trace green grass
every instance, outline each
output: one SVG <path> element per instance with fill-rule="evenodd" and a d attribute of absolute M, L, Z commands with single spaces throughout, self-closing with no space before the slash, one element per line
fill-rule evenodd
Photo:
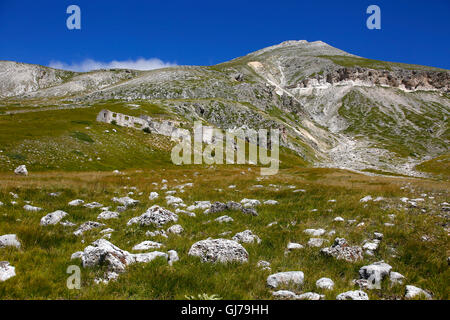
<path fill-rule="evenodd" d="M 278 175 L 259 181 L 259 169 L 231 168 L 203 170 L 197 176 L 198 168 L 181 168 L 173 169 L 131 170 L 122 175 L 96 172 L 76 173 L 58 172 L 34 173 L 28 177 L 16 177 L 12 174 L 0 174 L 0 199 L 5 205 L 0 207 L 0 234 L 16 233 L 22 244 L 22 249 L 0 249 L 1 260 L 9 261 L 16 269 L 17 276 L 0 284 L 0 299 L 184 299 L 188 296 L 217 295 L 224 299 L 271 299 L 271 291 L 266 285 L 266 279 L 270 272 L 259 270 L 255 265 L 261 259 L 271 261 L 272 272 L 300 270 L 305 273 L 305 284 L 300 287 L 284 286 L 279 289 L 291 289 L 298 293 L 311 291 L 324 293 L 327 299 L 333 299 L 341 292 L 357 289 L 349 282 L 358 277 L 359 268 L 374 261 L 384 260 L 408 278 L 405 284 L 391 287 L 387 282 L 383 282 L 383 290 L 366 290 L 371 299 L 389 299 L 402 298 L 407 283 L 432 291 L 435 299 L 448 299 L 449 272 L 447 258 L 449 249 L 447 233 L 442 226 L 444 218 L 438 214 L 437 204 L 448 198 L 449 183 L 398 178 L 368 177 L 340 170 L 328 169 L 283 169 Z M 93 280 L 104 273 L 104 268 L 82 269 L 82 290 L 67 290 L 66 285 L 68 265 L 81 265 L 78 260 L 71 261 L 69 256 L 101 237 L 100 230 L 92 230 L 79 239 L 72 234 L 74 228 L 58 226 L 41 227 L 38 223 L 44 214 L 60 209 L 69 212 L 68 220 L 78 224 L 90 220 L 95 221 L 100 210 L 67 206 L 68 201 L 78 198 L 115 207 L 110 198 L 125 195 L 133 185 L 137 190 L 130 196 L 141 201 L 139 205 L 122 213 L 119 219 L 106 221 L 107 226 L 115 230 L 110 241 L 122 249 L 130 251 L 135 244 L 145 240 L 152 240 L 164 243 L 163 251 L 175 249 L 181 258 L 171 267 L 163 260 L 130 266 L 118 279 L 107 285 L 94 285 Z M 246 216 L 237 211 L 206 215 L 198 210 L 196 218 L 180 214 L 178 223 L 186 230 L 181 236 L 172 235 L 167 238 L 148 238 L 144 233 L 154 227 L 126 226 L 128 219 L 141 214 L 154 203 L 167 207 L 160 189 L 162 179 L 167 179 L 170 191 L 175 186 L 189 181 L 194 183 L 194 188 L 186 188 L 184 193 L 177 193 L 188 205 L 197 200 L 225 201 L 252 198 L 263 200 L 272 199 L 279 201 L 279 205 L 258 207 L 259 217 Z M 385 233 L 376 256 L 354 264 L 322 256 L 317 248 L 307 248 L 284 255 L 287 243 L 291 241 L 306 244 L 309 238 L 303 231 L 308 228 L 336 229 L 335 237 L 323 236 L 331 241 L 336 237 L 344 237 L 352 244 L 360 244 L 375 231 Z M 232 231 L 228 238 L 249 228 L 262 239 L 261 244 L 243 244 L 249 253 L 249 262 L 245 264 L 208 264 L 186 254 L 194 242 L 210 237 L 217 238 L 223 231 Z M 423 214 L 420 209 L 400 209 L 398 197 L 415 197 L 424 192 L 435 197 L 435 201 L 427 200 L 422 206 L 427 208 L 427 214 Z M 314 282 L 324 276 L 334 279 L 335 289 L 329 292 L 317 290 Z M 386 202 L 361 204 L 358 200 L 369 194 L 387 198 Z M 331 221 L 337 216 L 366 223 L 363 228 Z M 25 212 L 22 208 L 25 200 L 44 209 L 38 213 Z M 235 222 L 224 224 L 215 223 L 214 219 L 223 214 L 231 216 Z M 18 205 L 12 206 L 9 191 L 19 194 Z M 161 196 L 157 201 L 148 201 L 150 191 L 158 191 Z M 386 227 L 383 223 L 391 221 L 388 214 L 395 214 L 394 227 Z M 304 189 L 306 193 L 293 193 L 288 184 Z M 408 183 L 415 192 L 399 189 Z M 60 197 L 48 197 L 49 192 L 61 192 Z M 419 238 L 427 234 L 432 240 L 426 243 Z M 263 189 L 251 188 L 256 184 L 265 185 Z M 228 189 L 229 184 L 237 184 L 236 189 Z M 266 227 L 273 221 L 279 222 L 276 226 Z M 276 184 L 279 188 L 269 187 L 269 183 Z M 335 204 L 327 201 L 331 199 L 336 199 Z M 392 256 L 393 247 L 397 252 Z"/>

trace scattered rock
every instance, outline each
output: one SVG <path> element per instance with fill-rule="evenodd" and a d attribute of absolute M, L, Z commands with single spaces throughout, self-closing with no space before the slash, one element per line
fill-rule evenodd
<path fill-rule="evenodd" d="M 228 216 L 222 216 L 217 218 L 214 220 L 220 223 L 233 222 L 234 220 L 234 219 Z"/>
<path fill-rule="evenodd" d="M 403 284 L 405 277 L 401 274 L 397 272 L 390 272 L 390 278 L 391 284 Z"/>
<path fill-rule="evenodd" d="M 59 210 L 56 211 L 48 214 L 41 219 L 40 224 L 41 225 L 43 226 L 54 225 L 60 222 L 64 217 L 68 215 L 66 212 Z"/>
<path fill-rule="evenodd" d="M 120 216 L 118 212 L 106 211 L 104 211 L 98 215 L 97 219 L 100 220 L 107 220 L 112 219 L 119 218 L 119 215 Z"/>
<path fill-rule="evenodd" d="M 28 205 L 26 205 L 22 208 L 26 210 L 26 211 L 37 212 L 43 209 L 38 207 L 33 206 L 26 204 Z"/>
<path fill-rule="evenodd" d="M 267 279 L 267 285 L 272 288 L 276 288 L 281 285 L 287 285 L 287 284 L 291 283 L 295 284 L 299 286 L 303 284 L 304 280 L 304 273 L 300 271 L 290 271 L 288 272 L 282 272 L 270 275 Z"/>
<path fill-rule="evenodd" d="M 268 200 L 264 201 L 264 204 L 267 205 L 277 205 L 278 203 L 278 201 L 274 200 Z"/>
<path fill-rule="evenodd" d="M 158 227 L 160 227 L 167 223 L 172 222 L 178 222 L 178 215 L 168 210 L 156 205 L 155 205 L 150 208 L 143 214 L 141 216 L 132 218 L 128 221 L 127 225 L 138 224 L 142 226 L 146 226 L 152 224 Z"/>
<path fill-rule="evenodd" d="M 381 288 L 381 281 L 390 274 L 392 267 L 383 261 L 379 261 L 367 266 L 362 267 L 359 271 L 360 279 L 369 280 L 369 289 L 376 288 Z"/>
<path fill-rule="evenodd" d="M 177 252 L 174 250 L 169 250 L 168 253 L 168 264 L 171 266 L 173 266 L 173 262 L 174 263 L 177 261 L 179 261 L 179 257 Z"/>
<path fill-rule="evenodd" d="M 258 260 L 257 267 L 258 267 L 262 269 L 262 270 L 266 270 L 270 271 L 271 269 L 270 264 L 271 266 L 270 262 L 264 260 L 260 260 L 259 262 Z"/>
<path fill-rule="evenodd" d="M 73 200 L 68 203 L 69 206 L 78 206 L 84 204 L 84 201 L 80 199 L 75 199 L 77 200 Z"/>
<path fill-rule="evenodd" d="M 313 292 L 307 292 L 302 294 L 301 294 L 296 297 L 297 300 L 323 300 L 325 297 L 325 295 L 321 295 Z"/>
<path fill-rule="evenodd" d="M 159 196 L 160 195 L 156 192 L 151 192 L 149 196 L 149 200 L 154 200 L 158 198 Z"/>
<path fill-rule="evenodd" d="M 167 229 L 167 233 L 178 234 L 180 234 L 185 231 L 184 230 L 182 226 L 178 224 L 174 225 Z"/>
<path fill-rule="evenodd" d="M 132 199 L 133 198 L 128 197 L 124 197 L 120 198 L 115 197 L 111 200 L 114 202 L 122 205 L 123 206 L 127 207 L 134 206 L 140 203 L 140 201 Z"/>
<path fill-rule="evenodd" d="M 349 246 L 346 240 L 342 238 L 336 238 L 333 245 L 331 247 L 323 248 L 320 252 L 326 255 L 334 257 L 339 260 L 341 259 L 345 260 L 349 262 L 356 262 L 363 259 L 362 252 L 362 248 L 358 246 Z"/>
<path fill-rule="evenodd" d="M 294 300 L 298 297 L 297 296 L 294 292 L 286 290 L 281 290 L 277 291 L 272 293 L 272 294 L 275 299 L 284 300 Z"/>
<path fill-rule="evenodd" d="M 159 249 L 159 248 L 163 247 L 163 244 L 157 242 L 151 241 L 145 241 L 136 245 L 131 249 L 134 251 L 140 251 L 154 249 Z"/>
<path fill-rule="evenodd" d="M 15 267 L 11 266 L 8 261 L 0 261 L 0 282 L 3 282 L 15 276 L 16 275 L 15 271 Z"/>
<path fill-rule="evenodd" d="M 25 165 L 21 165 L 17 167 L 14 171 L 15 174 L 18 175 L 27 176 L 28 174 L 28 173 L 27 169 Z"/>
<path fill-rule="evenodd" d="M 418 298 L 423 297 L 426 299 L 432 299 L 432 298 L 431 294 L 420 288 L 412 285 L 407 285 L 406 287 L 405 298 L 408 299 Z"/>
<path fill-rule="evenodd" d="M 261 241 L 261 240 L 258 236 L 253 234 L 251 230 L 245 230 L 245 231 L 238 233 L 231 239 L 238 242 L 249 243 L 253 243 L 255 242 L 259 244 Z"/>
<path fill-rule="evenodd" d="M 93 202 L 91 203 L 85 204 L 84 207 L 91 209 L 103 207 L 103 205 L 97 202 Z"/>
<path fill-rule="evenodd" d="M 21 244 L 19 240 L 18 239 L 16 234 L 6 234 L 8 235 L 4 235 L 0 236 L 0 248 L 10 247 L 14 247 L 19 249 L 21 246 Z"/>
<path fill-rule="evenodd" d="M 287 246 L 287 250 L 292 251 L 290 250 L 294 250 L 303 249 L 304 247 L 304 246 L 298 243 L 295 243 L 289 242 Z"/>
<path fill-rule="evenodd" d="M 242 213 L 245 214 L 254 216 L 258 216 L 258 215 L 257 211 L 253 208 L 242 208 Z"/>
<path fill-rule="evenodd" d="M 320 238 L 310 238 L 308 242 L 308 246 L 313 247 L 319 247 L 323 246 L 324 242 L 328 241 L 328 240 Z"/>
<path fill-rule="evenodd" d="M 201 258 L 202 262 L 218 262 L 222 263 L 235 262 L 239 262 L 241 263 L 248 262 L 248 253 L 242 245 L 237 242 L 232 240 L 222 239 L 207 239 L 194 243 L 191 247 L 188 254 L 192 256 L 197 256 Z"/>
<path fill-rule="evenodd" d="M 321 289 L 332 290 L 334 287 L 334 283 L 331 279 L 327 278 L 323 277 L 325 278 L 320 278 L 320 279 L 316 281 L 316 287 Z"/>
<path fill-rule="evenodd" d="M 369 299 L 368 295 L 364 292 L 360 290 L 355 290 L 357 291 L 350 291 L 339 294 L 336 298 L 338 300 L 369 300 Z"/>
<path fill-rule="evenodd" d="M 228 209 L 226 204 L 219 202 L 214 202 L 209 209 L 209 213 L 219 213 L 227 210 Z"/>
<path fill-rule="evenodd" d="M 336 219 L 335 217 L 333 221 L 338 222 L 344 222 L 345 220 L 341 217 L 336 217 Z"/>
<path fill-rule="evenodd" d="M 303 231 L 305 232 L 304 233 L 308 234 L 312 236 L 321 236 L 326 233 L 326 230 L 322 229 L 307 229 Z"/>
<path fill-rule="evenodd" d="M 365 198 L 360 199 L 360 202 L 365 203 L 363 202 L 367 202 L 373 200 L 372 196 L 368 195 L 370 196 L 363 197 Z"/>
<path fill-rule="evenodd" d="M 105 225 L 98 222 L 89 221 L 84 223 L 74 232 L 74 235 L 79 236 L 83 234 L 84 232 L 97 228 L 105 226 Z"/>

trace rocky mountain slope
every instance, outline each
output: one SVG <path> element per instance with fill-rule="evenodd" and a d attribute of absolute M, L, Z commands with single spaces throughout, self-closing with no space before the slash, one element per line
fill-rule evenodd
<path fill-rule="evenodd" d="M 220 128 L 280 128 L 287 134 L 281 145 L 294 151 L 307 162 L 315 166 L 336 167 L 378 173 L 388 172 L 410 175 L 422 175 L 414 169 L 417 164 L 448 153 L 450 103 L 449 96 L 450 72 L 444 69 L 371 60 L 352 55 L 322 42 L 288 41 L 215 66 L 182 66 L 143 72 L 127 70 L 104 70 L 85 73 L 76 73 L 11 62 L 0 62 L 0 112 L 9 113 L 44 110 L 50 106 L 55 109 L 71 107 L 85 108 L 114 101 L 120 101 L 135 106 L 134 112 L 145 111 L 145 102 L 157 106 L 162 112 L 189 122 L 200 119 Z"/>

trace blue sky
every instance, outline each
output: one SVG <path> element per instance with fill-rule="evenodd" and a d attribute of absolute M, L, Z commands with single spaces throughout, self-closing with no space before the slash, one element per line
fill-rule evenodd
<path fill-rule="evenodd" d="M 374 59 L 428 65 L 450 69 L 450 0 L 433 0 L 423 1 L 410 0 L 368 1 L 362 0 L 322 1 L 263 1 L 228 0 L 224 1 L 181 1 L 131 0 L 123 1 L 85 0 L 58 1 L 0 0 L 0 59 L 47 65 L 70 65 L 74 68 L 80 68 L 88 59 L 92 65 L 102 62 L 106 65 L 112 61 L 134 61 L 142 57 L 141 63 L 158 66 L 173 63 L 184 65 L 210 65 L 222 62 L 286 40 L 321 40 L 348 52 L 361 56 Z M 381 9 L 381 30 L 367 30 L 366 25 L 366 7 L 376 3 Z M 66 26 L 66 7 L 76 3 L 81 9 L 81 30 L 68 30 Z M 147 60 L 154 58 L 161 60 Z"/>

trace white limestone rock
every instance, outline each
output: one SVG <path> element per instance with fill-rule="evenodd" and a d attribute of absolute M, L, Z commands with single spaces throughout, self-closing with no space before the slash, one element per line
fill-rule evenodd
<path fill-rule="evenodd" d="M 363 259 L 362 251 L 363 252 L 362 248 L 358 246 L 350 246 L 345 239 L 341 238 L 336 238 L 333 245 L 330 247 L 324 248 L 320 250 L 321 253 L 326 255 L 331 256 L 339 260 L 344 260 L 350 262 L 356 262 Z"/>
<path fill-rule="evenodd" d="M 104 224 L 97 222 L 91 221 L 90 221 L 83 223 L 74 233 L 74 235 L 79 236 L 81 236 L 84 232 L 97 228 L 105 226 Z"/>
<path fill-rule="evenodd" d="M 25 165 L 21 165 L 17 167 L 14 171 L 15 174 L 18 175 L 27 176 L 28 174 L 28 173 L 27 169 Z"/>
<path fill-rule="evenodd" d="M 42 226 L 54 225 L 59 223 L 62 219 L 68 215 L 68 213 L 61 210 L 57 210 L 57 211 L 50 213 L 45 216 L 41 219 L 40 224 Z"/>
<path fill-rule="evenodd" d="M 242 245 L 237 242 L 232 240 L 222 239 L 207 239 L 194 243 L 191 247 L 188 254 L 191 256 L 196 256 L 201 258 L 202 262 L 222 263 L 237 262 L 244 263 L 248 262 L 249 254 Z"/>
<path fill-rule="evenodd" d="M 305 232 L 303 233 L 309 234 L 309 235 L 317 237 L 320 236 L 324 235 L 326 232 L 326 230 L 322 229 L 307 229 L 303 231 Z"/>
<path fill-rule="evenodd" d="M 15 267 L 11 266 L 8 261 L 0 261 L 0 282 L 3 282 L 15 276 L 16 275 L 15 271 Z"/>
<path fill-rule="evenodd" d="M 225 215 L 226 216 L 222 216 L 215 219 L 215 221 L 219 222 L 220 223 L 233 222 L 234 220 L 234 219 L 230 217 Z"/>
<path fill-rule="evenodd" d="M 356 291 L 348 291 L 340 294 L 335 298 L 338 300 L 369 300 L 369 298 L 367 294 L 363 291 L 359 290 L 354 290 Z"/>
<path fill-rule="evenodd" d="M 328 240 L 321 238 L 310 238 L 307 244 L 311 247 L 322 247 L 325 241 L 326 243 Z"/>
<path fill-rule="evenodd" d="M 157 242 L 151 241 L 144 241 L 136 245 L 131 249 L 134 251 L 141 251 L 153 249 L 158 249 L 164 246 L 163 245 L 163 244 Z"/>
<path fill-rule="evenodd" d="M 171 267 L 172 266 L 174 265 L 172 264 L 176 262 L 179 261 L 179 257 L 177 252 L 174 250 L 169 250 L 168 253 L 168 263 Z"/>
<path fill-rule="evenodd" d="M 234 236 L 233 235 L 232 240 L 242 243 L 253 243 L 255 242 L 259 244 L 261 241 L 261 240 L 257 235 L 253 234 L 251 230 L 245 230 L 245 231 L 238 233 Z"/>
<path fill-rule="evenodd" d="M 327 278 L 323 277 L 316 281 L 316 287 L 321 289 L 332 290 L 334 287 L 334 281 L 329 278 Z"/>
<path fill-rule="evenodd" d="M 112 201 L 126 207 L 134 206 L 140 203 L 140 201 L 139 200 L 135 200 L 129 197 L 125 197 L 119 198 L 116 197 L 112 198 Z"/>
<path fill-rule="evenodd" d="M 178 224 L 174 225 L 167 229 L 167 233 L 177 234 L 178 235 L 184 232 L 184 230 L 182 226 Z"/>
<path fill-rule="evenodd" d="M 4 235 L 0 236 L 0 248 L 10 247 L 14 247 L 18 249 L 22 248 L 21 247 L 21 244 L 16 234 L 6 234 L 8 235 Z"/>
<path fill-rule="evenodd" d="M 73 200 L 68 203 L 69 206 L 78 206 L 84 204 L 84 200 L 78 199 L 74 200 Z"/>
<path fill-rule="evenodd" d="M 405 298 L 407 299 L 420 298 L 422 297 L 429 300 L 433 298 L 432 297 L 429 293 L 422 289 L 418 287 L 411 285 L 407 285 L 406 287 Z"/>
<path fill-rule="evenodd" d="M 143 214 L 141 216 L 132 218 L 128 221 L 127 225 L 138 224 L 142 226 L 154 225 L 160 227 L 167 223 L 172 222 L 178 222 L 178 215 L 168 210 L 156 205 L 155 205 L 150 208 Z"/>
<path fill-rule="evenodd" d="M 149 196 L 149 200 L 156 200 L 159 196 L 160 195 L 156 192 L 151 192 Z"/>
<path fill-rule="evenodd" d="M 99 220 L 103 220 L 116 219 L 120 216 L 118 212 L 108 211 L 104 211 L 98 215 L 97 219 Z"/>
<path fill-rule="evenodd" d="M 296 285 L 300 286 L 303 284 L 304 280 L 304 273 L 301 271 L 290 271 L 288 272 L 282 272 L 270 275 L 267 279 L 267 285 L 272 288 L 276 288 L 281 285 L 286 285 L 290 283 L 296 284 Z"/>
<path fill-rule="evenodd" d="M 40 211 L 43 209 L 38 207 L 33 206 L 26 204 L 28 205 L 24 205 L 23 209 L 27 211 L 36 212 Z"/>
<path fill-rule="evenodd" d="M 405 277 L 401 274 L 397 272 L 392 272 L 394 271 L 390 272 L 390 280 L 392 285 L 399 284 L 403 284 Z"/>

